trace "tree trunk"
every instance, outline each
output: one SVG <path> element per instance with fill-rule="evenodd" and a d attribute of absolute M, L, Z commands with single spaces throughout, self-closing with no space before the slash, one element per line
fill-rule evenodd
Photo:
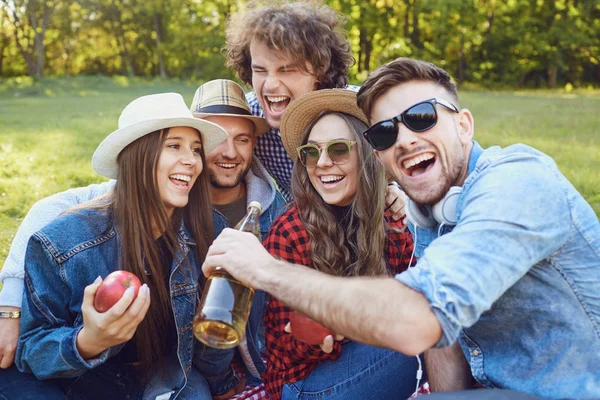
<path fill-rule="evenodd" d="M 44 2 L 44 9 L 43 13 L 42 26 L 39 32 L 36 31 L 36 45 L 37 59 L 36 72 L 38 77 L 42 77 L 44 69 L 45 43 L 44 43 L 45 33 L 47 29 L 49 22 L 52 9 L 47 6 L 48 2 Z"/>
<path fill-rule="evenodd" d="M 572 84 L 576 84 L 579 80 L 583 81 L 581 74 L 577 72 L 578 63 L 574 56 L 570 53 L 568 54 L 567 55 L 567 81 L 571 83 Z"/>
<path fill-rule="evenodd" d="M 481 58 L 485 60 L 488 56 L 490 43 L 489 39 L 492 33 L 492 29 L 494 25 L 494 12 L 490 10 L 487 14 L 487 18 L 488 26 L 483 36 L 482 44 L 484 43 L 481 50 Z M 521 77 L 521 81 L 524 79 Z"/>
<path fill-rule="evenodd" d="M 370 65 L 372 48 L 373 48 L 372 42 L 369 38 L 365 38 L 364 47 L 365 45 L 364 60 L 364 70 L 369 71 L 371 71 Z"/>
<path fill-rule="evenodd" d="M 116 38 L 119 54 L 123 63 L 124 72 L 127 76 L 131 78 L 135 76 L 134 70 L 131 61 L 129 53 L 127 47 L 126 39 L 124 35 L 124 29 L 123 29 L 121 13 L 115 1 L 116 0 L 112 0 L 111 4 L 113 13 L 114 13 L 113 18 L 110 19 L 111 26 Z"/>
<path fill-rule="evenodd" d="M 7 36 L 3 36 L 2 39 L 0 46 L 0 76 L 2 76 L 3 70 L 3 64 L 5 53 L 6 48 L 8 47 L 9 41 L 9 37 Z"/>
<path fill-rule="evenodd" d="M 156 34 L 156 39 L 157 53 L 158 59 L 159 73 L 161 78 L 167 78 L 167 75 L 164 62 L 162 45 L 163 39 L 162 18 L 160 14 L 156 13 L 153 16 L 154 26 Z"/>
<path fill-rule="evenodd" d="M 27 36 L 26 27 L 24 27 L 22 22 L 17 12 L 17 8 L 11 8 L 9 4 L 8 0 L 3 0 L 3 2 L 6 6 L 7 13 L 10 13 L 9 20 L 12 16 L 12 24 L 14 28 L 13 33 L 16 45 L 18 49 L 22 55 L 25 61 L 27 69 L 27 75 L 34 77 L 36 70 L 34 60 L 31 51 L 30 41 L 28 39 L 25 47 L 20 39 L 19 34 L 24 38 L 29 39 Z"/>
<path fill-rule="evenodd" d="M 459 57 L 457 69 L 457 83 L 460 87 L 460 84 L 464 81 L 465 69 L 465 65 L 464 44 L 464 35 L 461 35 L 460 42 Z"/>
<path fill-rule="evenodd" d="M 26 62 L 27 68 L 27 75 L 32 77 L 36 77 L 36 75 L 37 69 L 35 63 L 34 58 L 31 54 L 27 53 L 24 53 L 23 56 Z"/>
<path fill-rule="evenodd" d="M 414 46 L 419 49 L 423 49 L 423 45 L 420 40 L 420 34 L 418 20 L 418 14 L 417 0 L 413 0 L 412 9 L 412 25 L 411 40 Z"/>
<path fill-rule="evenodd" d="M 358 21 L 359 25 L 359 45 L 357 61 L 357 67 L 360 74 L 364 69 L 364 51 L 366 44 L 368 35 L 367 30 L 364 23 L 367 19 L 367 12 L 366 7 L 368 3 L 364 1 L 359 1 L 359 7 L 360 17 Z"/>
<path fill-rule="evenodd" d="M 410 0 L 405 0 L 406 10 L 404 18 L 404 38 L 409 40 L 410 36 L 410 13 L 412 9 L 412 4 Z"/>
<path fill-rule="evenodd" d="M 557 84 L 558 68 L 556 67 L 549 67 L 547 71 L 547 84 L 549 88 L 555 88 Z"/>
<path fill-rule="evenodd" d="M 527 79 L 528 72 L 523 72 L 521 75 L 519 82 L 519 85 L 521 88 L 525 86 Z"/>
<path fill-rule="evenodd" d="M 363 54 L 363 50 L 364 46 L 363 43 L 365 39 L 364 39 L 366 35 L 365 30 L 362 26 L 359 31 L 359 46 L 357 58 L 357 65 L 358 73 L 362 72 L 362 64 L 364 55 Z"/>
<path fill-rule="evenodd" d="M 33 30 L 34 36 L 34 45 L 32 51 L 32 59 L 34 63 L 34 76 L 39 77 L 43 77 L 45 48 L 44 41 L 45 35 L 49 22 L 52 8 L 47 5 L 47 2 L 43 2 L 43 8 L 41 18 L 41 28 L 39 24 L 38 16 L 35 15 L 35 10 L 33 10 L 28 7 L 27 11 L 28 13 L 28 19 Z"/>
<path fill-rule="evenodd" d="M 29 48 L 25 48 L 20 41 L 18 35 L 16 28 L 14 34 L 15 40 L 18 47 L 26 63 L 27 71 L 27 75 L 34 77 L 36 73 L 36 68 L 34 59 L 33 55 L 30 51 Z"/>

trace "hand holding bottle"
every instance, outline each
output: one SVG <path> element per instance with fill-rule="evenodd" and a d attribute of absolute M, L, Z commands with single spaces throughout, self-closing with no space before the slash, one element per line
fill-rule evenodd
<path fill-rule="evenodd" d="M 218 267 L 210 273 L 206 282 L 194 321 L 194 335 L 201 342 L 211 347 L 225 349 L 237 346 L 244 334 L 254 294 L 254 289 L 248 287 L 233 277 L 223 269 Z M 259 218 L 262 208 L 260 203 L 253 201 L 248 206 L 248 213 L 235 228 L 241 231 L 250 232 L 260 240 L 260 231 Z"/>

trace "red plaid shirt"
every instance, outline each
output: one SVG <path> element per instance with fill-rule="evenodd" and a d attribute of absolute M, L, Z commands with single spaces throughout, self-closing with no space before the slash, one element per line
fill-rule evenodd
<path fill-rule="evenodd" d="M 291 334 L 284 332 L 284 328 L 289 321 L 292 309 L 271 296 L 264 318 L 267 352 L 267 369 L 262 376 L 262 380 L 271 396 L 276 400 L 280 399 L 283 384 L 304 379 L 309 375 L 320 362 L 327 360 L 338 360 L 345 341 L 334 343 L 333 351 L 329 354 L 322 351 L 319 345 L 310 345 L 296 340 Z M 301 220 L 296 206 L 292 206 L 273 223 L 268 236 L 263 243 L 266 249 L 273 255 L 281 259 L 295 264 L 307 266 L 311 265 L 309 238 Z M 386 238 L 385 257 L 388 267 L 393 274 L 399 273 L 407 269 L 413 249 L 413 243 L 412 236 L 407 232 L 390 232 Z"/>

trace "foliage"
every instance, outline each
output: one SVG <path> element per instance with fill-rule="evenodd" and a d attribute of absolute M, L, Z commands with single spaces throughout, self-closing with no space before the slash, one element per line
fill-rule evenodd
<path fill-rule="evenodd" d="M 567 84 L 577 87 L 598 86 L 600 81 L 600 0 L 325 0 L 327 4 L 348 16 L 346 28 L 357 63 L 351 71 L 351 81 L 360 83 L 376 66 L 399 56 L 408 56 L 430 60 L 448 69 L 460 83 L 470 82 L 489 87 L 561 87 Z M 232 72 L 223 68 L 224 29 L 228 16 L 246 7 L 246 1 L 237 0 L 0 0 L 0 76 L 80 75 L 89 74 L 172 77 L 202 79 L 232 76 Z"/>

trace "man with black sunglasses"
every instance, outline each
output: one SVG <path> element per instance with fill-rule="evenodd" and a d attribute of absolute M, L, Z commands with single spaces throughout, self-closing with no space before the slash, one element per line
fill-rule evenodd
<path fill-rule="evenodd" d="M 600 398 L 600 225 L 594 211 L 558 169 L 552 158 L 524 144 L 484 149 L 474 140 L 474 119 L 469 110 L 460 108 L 456 87 L 447 72 L 430 63 L 402 57 L 373 71 L 358 93 L 358 103 L 372 125 L 364 134 L 388 172 L 409 195 L 408 212 L 418 260 L 417 266 L 393 278 L 338 278 L 273 259 L 252 236 L 226 229 L 212 245 L 203 267 L 206 274 L 219 265 L 251 286 L 263 290 L 342 335 L 369 344 L 392 348 L 411 356 L 430 349 L 426 355 L 427 372 L 434 388 L 461 389 L 471 386 L 472 376 L 480 386 L 506 389 L 549 398 Z M 496 398 L 494 393 L 479 392 L 478 398 Z M 501 391 L 496 395 L 514 398 L 514 392 Z"/>

